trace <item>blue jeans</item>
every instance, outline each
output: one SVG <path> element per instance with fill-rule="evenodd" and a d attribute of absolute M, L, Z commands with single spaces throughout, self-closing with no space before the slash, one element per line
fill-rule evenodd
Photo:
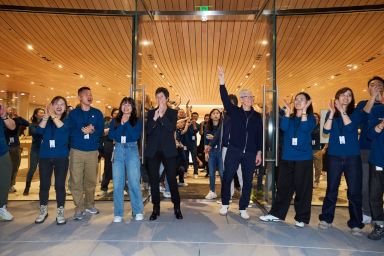
<path fill-rule="evenodd" d="M 127 143 L 116 143 L 114 153 L 114 161 L 112 165 L 113 175 L 113 182 L 114 216 L 124 216 L 124 197 L 125 175 L 127 174 L 129 186 L 129 192 L 133 213 L 134 214 L 138 214 L 143 213 L 143 201 L 141 189 L 140 184 L 140 162 L 138 150 L 136 142 L 131 142 Z"/>
<path fill-rule="evenodd" d="M 221 182 L 222 184 L 223 172 L 223 166 L 222 153 L 218 151 L 220 150 L 217 148 L 212 148 L 209 153 L 208 166 L 209 164 L 210 174 L 209 172 L 210 190 L 214 192 L 215 192 L 215 181 L 216 169 L 219 173 L 219 174 Z"/>
<path fill-rule="evenodd" d="M 33 177 L 34 174 L 37 168 L 37 167 L 39 160 L 39 153 L 40 149 L 31 149 L 30 156 L 30 168 L 27 174 L 27 176 L 26 181 L 28 182 L 32 181 Z"/>
<path fill-rule="evenodd" d="M 344 172 L 348 188 L 347 195 L 349 203 L 349 209 L 350 219 L 347 223 L 351 229 L 355 227 L 362 228 L 365 226 L 362 222 L 362 164 L 360 155 L 352 156 L 337 156 L 328 154 L 327 169 L 327 185 L 326 196 L 323 203 L 322 212 L 319 217 L 320 221 L 324 221 L 328 223 L 333 223 L 335 210 L 338 193 L 342 172 Z"/>

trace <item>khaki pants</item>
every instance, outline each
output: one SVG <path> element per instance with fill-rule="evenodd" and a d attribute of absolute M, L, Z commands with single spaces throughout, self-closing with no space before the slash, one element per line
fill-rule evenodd
<path fill-rule="evenodd" d="M 75 212 L 83 212 L 87 209 L 91 208 L 94 204 L 94 197 L 97 177 L 98 163 L 98 151 L 82 151 L 74 149 L 70 149 L 70 170 L 71 190 L 75 206 Z M 84 181 L 85 199 L 83 196 L 83 179 Z"/>
<path fill-rule="evenodd" d="M 313 160 L 315 171 L 315 183 L 319 183 L 320 182 L 320 178 L 322 169 L 322 150 L 313 150 Z"/>

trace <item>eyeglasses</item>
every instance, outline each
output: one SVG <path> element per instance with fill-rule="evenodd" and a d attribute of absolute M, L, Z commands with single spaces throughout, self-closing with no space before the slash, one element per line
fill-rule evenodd
<path fill-rule="evenodd" d="M 254 99 L 255 96 L 251 96 L 247 95 L 248 96 L 243 96 L 240 98 Z"/>
<path fill-rule="evenodd" d="M 295 101 L 299 101 L 303 102 L 307 100 L 304 98 L 296 98 Z"/>

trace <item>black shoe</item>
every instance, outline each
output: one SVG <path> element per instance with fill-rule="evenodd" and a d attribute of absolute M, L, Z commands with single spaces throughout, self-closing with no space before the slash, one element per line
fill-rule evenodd
<path fill-rule="evenodd" d="M 380 225 L 375 224 L 375 225 L 372 232 L 368 235 L 368 238 L 372 240 L 380 240 L 384 235 L 384 228 L 380 227 Z"/>
<path fill-rule="evenodd" d="M 23 193 L 24 197 L 25 196 L 29 195 L 29 187 L 26 187 Z"/>
<path fill-rule="evenodd" d="M 156 220 L 158 215 L 159 217 L 160 215 L 160 210 L 153 210 L 153 211 L 149 219 L 150 220 Z"/>
<path fill-rule="evenodd" d="M 175 209 L 174 212 L 177 219 L 183 219 L 183 217 L 180 209 Z"/>

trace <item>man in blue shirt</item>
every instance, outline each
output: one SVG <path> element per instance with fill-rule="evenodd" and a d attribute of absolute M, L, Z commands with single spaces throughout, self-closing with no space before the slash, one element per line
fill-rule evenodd
<path fill-rule="evenodd" d="M 188 125 L 188 129 L 185 134 L 182 131 L 181 135 L 184 135 L 184 140 L 181 142 L 183 143 L 186 155 L 185 168 L 186 172 L 188 170 L 189 160 L 189 152 L 190 152 L 192 156 L 192 160 L 194 168 L 194 179 L 198 179 L 198 171 L 197 150 L 197 133 L 198 133 L 200 129 L 200 125 L 196 122 L 199 116 L 197 112 L 193 112 L 191 116 L 191 122 L 185 125 Z"/>
<path fill-rule="evenodd" d="M 359 143 L 360 141 L 360 148 L 362 164 L 363 176 L 362 198 L 363 208 L 363 224 L 371 224 L 371 215 L 369 201 L 369 163 L 368 163 L 371 151 L 372 144 L 371 140 L 367 138 L 367 130 L 368 124 L 369 114 L 372 108 L 382 104 L 380 103 L 383 99 L 383 88 L 384 80 L 380 77 L 376 76 L 368 81 L 368 91 L 370 95 L 370 99 L 362 101 L 357 104 L 356 108 L 361 110 L 362 115 L 362 120 L 360 124 L 360 130 L 361 128 Z"/>
<path fill-rule="evenodd" d="M 72 193 L 75 206 L 75 211 L 74 220 L 80 220 L 85 213 L 84 212 L 95 214 L 99 213 L 98 209 L 94 207 L 94 197 L 96 184 L 98 163 L 98 147 L 99 137 L 103 135 L 104 129 L 104 123 L 103 116 L 100 110 L 91 107 L 93 99 L 90 88 L 86 87 L 83 87 L 78 90 L 78 98 L 80 101 L 80 106 L 69 113 L 69 117 L 73 125 L 70 134 L 71 138 L 70 163 L 71 181 Z M 83 179 L 85 182 L 85 199 L 83 196 Z"/>

